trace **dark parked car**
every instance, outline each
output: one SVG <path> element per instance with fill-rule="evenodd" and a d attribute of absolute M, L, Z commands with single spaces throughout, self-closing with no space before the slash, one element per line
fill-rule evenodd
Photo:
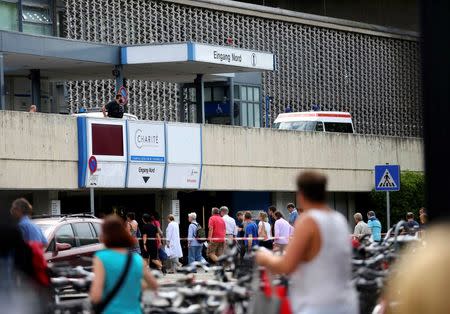
<path fill-rule="evenodd" d="M 50 263 L 63 261 L 68 262 L 74 266 L 80 265 L 87 266 L 93 263 L 84 257 L 92 257 L 95 252 L 102 249 L 103 245 L 99 242 L 102 220 L 90 215 L 70 215 L 61 217 L 45 217 L 33 218 L 33 222 L 41 228 L 49 243 L 45 251 L 45 258 Z"/>

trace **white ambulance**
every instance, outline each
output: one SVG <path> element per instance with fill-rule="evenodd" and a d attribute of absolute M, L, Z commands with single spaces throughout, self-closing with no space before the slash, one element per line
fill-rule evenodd
<path fill-rule="evenodd" d="M 273 128 L 283 130 L 309 131 L 326 132 L 354 133 L 354 129 L 351 114 L 347 112 L 325 111 L 311 111 L 307 112 L 295 112 L 279 114 L 275 121 L 274 120 Z"/>

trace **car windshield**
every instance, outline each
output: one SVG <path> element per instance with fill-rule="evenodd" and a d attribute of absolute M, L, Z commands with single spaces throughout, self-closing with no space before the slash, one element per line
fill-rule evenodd
<path fill-rule="evenodd" d="M 274 124 L 274 128 L 284 130 L 308 131 L 315 131 L 317 121 L 292 121 L 290 122 L 282 122 L 276 123 Z"/>

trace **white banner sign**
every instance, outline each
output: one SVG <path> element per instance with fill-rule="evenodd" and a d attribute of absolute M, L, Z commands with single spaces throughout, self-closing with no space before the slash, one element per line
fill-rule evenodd
<path fill-rule="evenodd" d="M 168 188 L 196 189 L 198 189 L 200 185 L 201 165 L 188 165 L 168 164 L 166 171 L 166 178 L 165 187 Z"/>
<path fill-rule="evenodd" d="M 199 124 L 195 124 L 167 123 L 167 162 L 170 164 L 201 164 L 201 128 Z"/>
<path fill-rule="evenodd" d="M 233 48 L 231 47 L 216 46 L 203 44 L 194 43 L 194 51 L 195 61 L 199 61 L 211 63 L 222 64 L 265 70 L 274 71 L 274 58 L 273 54 Z"/>
<path fill-rule="evenodd" d="M 164 184 L 164 178 L 165 164 L 147 163 L 137 162 L 135 163 L 129 163 L 128 170 L 127 187 L 136 188 L 155 188 L 162 189 Z"/>
<path fill-rule="evenodd" d="M 165 130 L 163 122 L 128 121 L 128 134 L 129 156 L 129 161 L 134 162 L 150 162 L 165 163 Z"/>
<path fill-rule="evenodd" d="M 51 214 L 57 216 L 57 215 L 61 215 L 61 201 L 59 200 L 51 200 Z"/>
<path fill-rule="evenodd" d="M 86 183 L 86 187 L 116 187 L 121 188 L 125 187 L 126 162 L 98 162 L 97 169 L 95 173 L 91 173 L 89 169 L 87 169 Z"/>
<path fill-rule="evenodd" d="M 180 201 L 178 200 L 172 200 L 172 214 L 174 217 L 176 222 L 180 223 Z"/>

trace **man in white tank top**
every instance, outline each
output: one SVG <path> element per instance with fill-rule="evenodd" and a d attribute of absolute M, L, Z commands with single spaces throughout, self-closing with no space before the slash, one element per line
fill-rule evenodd
<path fill-rule="evenodd" d="M 286 249 L 286 253 L 283 257 L 273 255 L 269 252 L 263 251 L 258 252 L 256 257 L 257 263 L 267 268 L 270 272 L 290 275 L 289 295 L 293 314 L 357 314 L 359 311 L 356 291 L 351 283 L 351 251 L 350 232 L 345 218 L 339 213 L 329 208 L 326 203 L 326 189 L 327 179 L 324 175 L 313 172 L 304 172 L 297 178 L 297 202 L 305 213 L 296 221 L 294 234 Z"/>

